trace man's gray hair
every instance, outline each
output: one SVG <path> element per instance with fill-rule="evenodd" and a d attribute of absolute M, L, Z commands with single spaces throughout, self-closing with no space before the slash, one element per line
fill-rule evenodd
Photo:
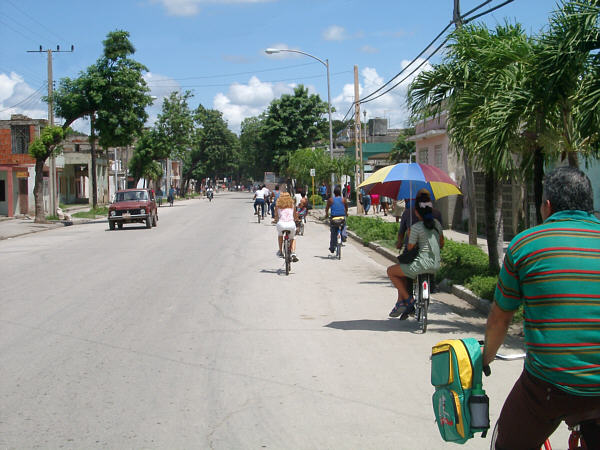
<path fill-rule="evenodd" d="M 555 169 L 548 173 L 544 178 L 544 191 L 543 198 L 550 201 L 553 212 L 568 210 L 582 210 L 590 213 L 593 212 L 593 193 L 590 179 L 580 170 L 574 167 L 563 166 Z"/>

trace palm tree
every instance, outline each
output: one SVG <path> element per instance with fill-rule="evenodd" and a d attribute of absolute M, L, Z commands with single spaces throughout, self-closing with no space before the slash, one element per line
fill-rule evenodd
<path fill-rule="evenodd" d="M 531 51 L 530 41 L 519 25 L 506 25 L 496 27 L 493 32 L 481 25 L 469 25 L 454 31 L 443 64 L 434 67 L 433 71 L 420 75 L 411 86 L 409 93 L 409 103 L 413 115 L 431 112 L 444 106 L 448 109 L 448 128 L 451 140 L 462 156 L 476 164 L 485 174 L 486 233 L 489 253 L 489 265 L 491 270 L 499 270 L 503 238 L 502 211 L 502 191 L 500 183 L 510 179 L 517 166 L 512 150 L 521 137 L 523 99 L 514 96 L 513 92 L 523 84 L 524 68 L 521 62 Z"/>

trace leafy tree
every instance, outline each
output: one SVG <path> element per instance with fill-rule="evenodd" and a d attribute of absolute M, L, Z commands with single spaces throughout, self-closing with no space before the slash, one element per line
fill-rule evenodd
<path fill-rule="evenodd" d="M 262 136 L 267 148 L 264 160 L 272 162 L 264 168 L 273 170 L 286 167 L 287 152 L 310 146 L 326 136 L 322 131 L 327 121 L 326 115 L 327 111 L 327 102 L 323 102 L 318 95 L 308 95 L 308 89 L 300 85 L 294 89 L 293 95 L 284 95 L 280 98 L 272 101 L 267 111 L 262 132 Z"/>
<path fill-rule="evenodd" d="M 45 222 L 44 208 L 43 203 L 43 168 L 46 161 L 51 155 L 57 155 L 60 151 L 60 144 L 64 138 L 65 132 L 61 127 L 55 126 L 48 126 L 42 129 L 40 136 L 35 139 L 29 147 L 29 154 L 36 160 L 35 167 L 35 182 L 34 187 L 35 209 L 35 222 L 40 223 Z"/>
<path fill-rule="evenodd" d="M 311 185 L 312 179 L 309 172 L 311 168 L 315 168 L 315 181 L 318 183 L 323 180 L 327 181 L 331 171 L 331 161 L 328 153 L 325 149 L 319 148 L 301 148 L 290 154 L 288 163 L 287 172 L 291 177 L 296 179 L 299 185 Z"/>
<path fill-rule="evenodd" d="M 340 158 L 336 158 L 332 161 L 330 160 L 331 171 L 335 174 L 337 178 L 337 182 L 341 184 L 341 180 L 343 175 L 350 176 L 354 176 L 355 167 L 357 163 L 355 159 L 345 156 Z"/>
<path fill-rule="evenodd" d="M 158 117 L 155 127 L 155 134 L 152 142 L 154 150 L 153 158 L 158 159 L 177 158 L 184 162 L 184 176 L 181 183 L 186 184 L 189 178 L 186 181 L 185 172 L 185 163 L 189 160 L 191 149 L 194 139 L 195 131 L 193 114 L 187 101 L 194 96 L 190 91 L 186 91 L 182 94 L 173 91 L 168 98 L 164 99 L 161 112 Z"/>
<path fill-rule="evenodd" d="M 392 163 L 409 162 L 411 156 L 415 151 L 415 145 L 414 141 L 409 141 L 407 138 L 415 134 L 415 128 L 404 130 L 404 132 L 399 135 L 393 147 L 388 156 L 390 162 Z"/>
<path fill-rule="evenodd" d="M 128 169 L 135 181 L 135 186 L 141 178 L 152 180 L 158 180 L 163 174 L 162 165 L 156 160 L 163 159 L 164 151 L 164 144 L 156 129 L 145 130 L 136 143 L 132 157 L 128 164 Z"/>
<path fill-rule="evenodd" d="M 221 111 L 206 109 L 200 104 L 194 113 L 196 122 L 201 130 L 199 142 L 199 147 L 201 158 L 207 174 L 216 179 L 231 175 L 237 169 L 239 162 L 239 142 L 237 136 L 227 128 L 227 123 L 223 120 Z"/>
<path fill-rule="evenodd" d="M 264 121 L 265 121 L 265 113 L 255 117 L 250 117 L 243 120 L 241 126 L 241 131 L 239 140 L 240 144 L 240 161 L 241 177 L 249 177 L 255 180 L 263 179 L 265 168 L 271 163 L 266 160 L 269 154 L 267 150 L 266 144 L 262 138 Z"/>
<path fill-rule="evenodd" d="M 146 67 L 129 57 L 136 51 L 129 39 L 129 32 L 118 30 L 109 33 L 103 42 L 104 48 L 103 55 L 74 81 L 68 78 L 61 79 L 59 87 L 53 97 L 56 115 L 65 118 L 64 130 L 74 121 L 85 116 L 90 116 L 91 128 L 90 136 L 92 167 L 92 206 L 97 207 L 96 152 L 95 147 L 97 134 L 99 143 L 106 149 L 111 146 L 123 146 L 131 144 L 141 132 L 147 117 L 145 109 L 153 101 L 148 94 L 149 90 L 143 78 L 143 72 L 147 71 Z"/>

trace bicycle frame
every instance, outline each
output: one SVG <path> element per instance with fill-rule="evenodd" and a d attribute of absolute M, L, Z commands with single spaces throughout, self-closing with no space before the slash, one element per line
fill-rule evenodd
<path fill-rule="evenodd" d="M 432 274 L 419 274 L 415 280 L 413 280 L 413 294 L 415 301 L 415 315 L 423 334 L 426 333 L 427 327 L 427 318 L 428 308 L 430 301 L 430 287 Z"/>
<path fill-rule="evenodd" d="M 285 270 L 287 276 L 291 269 L 291 264 L 292 260 L 291 255 L 291 247 L 290 232 L 287 230 L 283 230 L 283 252 L 285 263 Z"/>

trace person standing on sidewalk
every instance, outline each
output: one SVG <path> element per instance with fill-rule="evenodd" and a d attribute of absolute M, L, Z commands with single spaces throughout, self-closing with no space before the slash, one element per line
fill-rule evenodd
<path fill-rule="evenodd" d="M 498 436 L 495 449 L 539 448 L 564 419 L 576 413 L 597 413 L 596 419 L 600 419 L 600 222 L 593 214 L 593 194 L 590 180 L 581 170 L 571 167 L 560 167 L 545 175 L 541 208 L 542 224 L 519 233 L 510 243 L 504 258 L 486 328 L 483 364 L 489 366 L 503 342 L 515 311 L 523 304 L 523 311 L 526 358 L 523 371 L 505 402 L 498 420 Z M 588 448 L 600 448 L 600 426 L 594 421 L 582 423 L 583 436 Z M 523 433 L 523 424 L 527 424 L 527 432 Z"/>

